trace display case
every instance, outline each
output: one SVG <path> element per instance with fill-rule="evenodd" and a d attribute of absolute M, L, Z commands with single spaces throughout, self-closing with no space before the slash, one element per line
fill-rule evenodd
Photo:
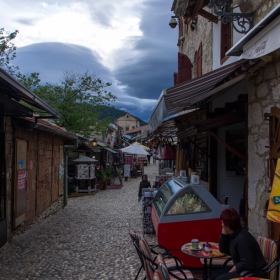
<path fill-rule="evenodd" d="M 189 242 L 195 238 L 201 241 L 208 241 L 217 242 L 219 238 L 222 228 L 221 229 L 220 212 L 230 206 L 226 205 L 221 205 L 207 189 L 202 185 L 196 185 L 185 182 L 173 176 L 172 178 L 163 183 L 159 189 L 153 201 L 152 208 L 152 221 L 157 235 L 158 243 L 169 249 L 170 252 L 182 260 L 185 266 L 201 267 L 202 265 L 199 259 L 193 258 L 186 255 L 181 252 L 182 245 Z"/>

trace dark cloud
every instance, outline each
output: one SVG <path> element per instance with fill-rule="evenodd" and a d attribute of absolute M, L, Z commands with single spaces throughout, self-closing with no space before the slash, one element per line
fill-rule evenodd
<path fill-rule="evenodd" d="M 21 73 L 39 72 L 42 82 L 58 82 L 62 76 L 63 72 L 72 70 L 74 72 L 83 73 L 87 70 L 97 74 L 103 81 L 116 83 L 118 84 L 112 86 L 111 91 L 118 97 L 115 107 L 119 109 L 126 108 L 129 113 L 136 116 L 145 121 L 147 121 L 159 96 L 164 88 L 168 88 L 173 86 L 173 73 L 177 71 L 177 57 L 178 49 L 177 45 L 178 33 L 178 29 L 171 29 L 168 24 L 172 14 L 170 10 L 173 1 L 152 0 L 144 1 L 144 5 L 137 7 L 138 10 L 142 15 L 140 26 L 143 36 L 128 38 L 125 43 L 125 47 L 115 52 L 114 56 L 119 63 L 111 72 L 98 61 L 101 61 L 98 55 L 91 50 L 82 46 L 59 43 L 40 43 L 18 48 L 15 64 L 20 66 Z M 101 2 L 91 1 L 88 7 L 93 19 L 98 18 L 100 23 L 104 26 L 110 26 L 110 18 L 115 10 L 114 1 L 113 5 L 109 6 L 107 1 Z M 33 24 L 31 21 L 24 24 Z M 147 103 L 147 99 L 152 101 Z"/>
<path fill-rule="evenodd" d="M 52 43 L 42 43 L 34 44 L 23 47 L 17 49 L 17 56 L 13 63 L 19 66 L 22 73 L 27 74 L 34 72 L 39 72 L 43 83 L 47 82 L 52 83 L 59 82 L 64 71 L 72 71 L 76 73 L 85 73 L 87 70 L 91 73 L 96 74 L 107 82 L 112 82 L 108 69 L 98 62 L 98 56 L 89 49 L 82 46 L 71 44 L 67 44 L 54 42 Z"/>
<path fill-rule="evenodd" d="M 16 22 L 23 25 L 32 26 L 36 24 L 36 20 L 26 19 L 18 19 L 14 21 Z"/>
<path fill-rule="evenodd" d="M 173 86 L 173 73 L 177 71 L 177 56 L 178 50 L 177 46 L 178 30 L 171 29 L 168 24 L 172 14 L 170 11 L 171 3 L 156 0 L 145 2 L 145 7 L 142 18 L 140 27 L 144 35 L 141 39 L 133 38 L 127 41 L 127 44 L 134 44 L 133 50 L 138 54 L 137 56 L 126 60 L 125 58 L 127 51 L 126 49 L 119 51 L 117 55 L 123 57 L 126 62 L 120 67 L 113 72 L 114 76 L 123 84 L 127 86 L 125 92 L 130 95 L 141 98 L 158 99 L 159 96 L 163 88 L 167 88 Z"/>

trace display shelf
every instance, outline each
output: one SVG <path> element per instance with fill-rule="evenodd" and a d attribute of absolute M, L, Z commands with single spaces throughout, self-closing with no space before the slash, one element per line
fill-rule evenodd
<path fill-rule="evenodd" d="M 151 209 L 153 200 L 157 190 L 152 188 L 145 188 L 143 189 L 142 190 L 142 209 L 143 229 L 143 233 L 146 234 L 155 234 L 155 230 L 151 219 Z"/>

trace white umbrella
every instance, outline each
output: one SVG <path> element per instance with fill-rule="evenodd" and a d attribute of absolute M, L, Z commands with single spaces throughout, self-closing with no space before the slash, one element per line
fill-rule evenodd
<path fill-rule="evenodd" d="M 144 145 L 143 145 L 140 143 L 136 141 L 137 142 L 132 143 L 131 145 L 132 145 L 136 144 L 144 149 L 144 150 L 149 151 L 150 151 L 150 148 Z"/>
<path fill-rule="evenodd" d="M 131 145 L 127 147 L 121 149 L 122 152 L 127 153 L 133 154 L 136 155 L 149 155 L 149 153 L 143 149 L 143 148 L 136 144 L 132 144 L 134 145 Z"/>

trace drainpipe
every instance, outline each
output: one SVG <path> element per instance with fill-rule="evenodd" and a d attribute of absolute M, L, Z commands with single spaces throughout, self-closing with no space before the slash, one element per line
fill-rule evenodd
<path fill-rule="evenodd" d="M 65 165 L 64 163 L 65 168 L 64 171 L 64 179 L 65 177 L 64 184 L 64 207 L 67 206 L 68 192 L 68 151 L 74 147 L 69 147 L 69 145 L 64 145 L 64 159 Z M 77 148 L 78 146 L 78 140 L 77 138 L 75 142 L 75 146 L 74 148 Z"/>

